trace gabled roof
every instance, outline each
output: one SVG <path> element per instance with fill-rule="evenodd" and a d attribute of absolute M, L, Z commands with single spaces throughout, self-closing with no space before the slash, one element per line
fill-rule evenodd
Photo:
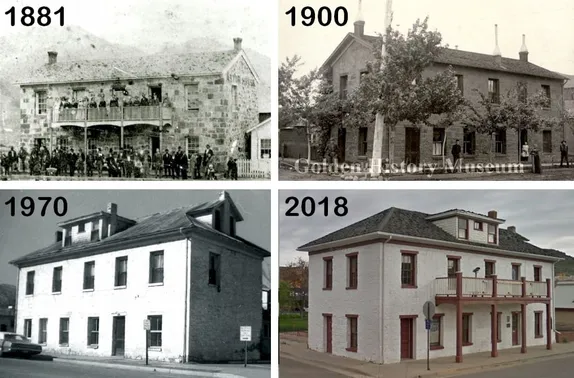
<path fill-rule="evenodd" d="M 543 249 L 528 243 L 526 238 L 517 233 L 503 229 L 499 229 L 499 245 L 493 245 L 461 240 L 427 219 L 431 214 L 391 207 L 383 211 L 310 242 L 297 249 L 301 251 L 306 251 L 313 247 L 328 243 L 377 232 L 421 238 L 425 239 L 455 243 L 468 246 L 485 247 L 502 250 L 551 257 L 559 257 L 553 250 Z"/>
<path fill-rule="evenodd" d="M 435 59 L 435 63 L 463 67 L 469 67 L 493 71 L 504 72 L 560 80 L 568 80 L 566 76 L 549 70 L 529 62 L 524 62 L 519 59 L 515 59 L 502 57 L 501 64 L 498 64 L 492 55 L 447 48 L 443 47 L 439 56 Z M 322 66 L 322 70 L 330 67 L 333 63 L 344 51 L 351 43 L 356 42 L 368 48 L 373 49 L 381 37 L 366 35 L 359 37 L 352 33 L 348 33 Z"/>
<path fill-rule="evenodd" d="M 95 218 L 106 217 L 110 217 L 111 215 L 110 213 L 103 211 L 93 213 L 66 220 L 57 224 L 59 227 L 63 227 L 76 224 L 85 221 L 90 220 Z M 134 225 L 135 221 L 121 216 L 117 216 L 117 219 L 126 223 Z"/>
<path fill-rule="evenodd" d="M 254 126 L 246 131 L 246 133 L 250 133 L 259 128 L 268 125 L 270 125 L 271 119 L 272 118 L 269 118 Z"/>

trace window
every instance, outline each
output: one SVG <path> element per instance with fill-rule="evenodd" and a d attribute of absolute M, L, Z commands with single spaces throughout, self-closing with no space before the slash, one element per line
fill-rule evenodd
<path fill-rule="evenodd" d="M 462 150 L 463 154 L 472 155 L 474 154 L 475 150 L 475 138 L 476 134 L 475 131 L 472 131 L 468 128 L 464 128 L 463 131 L 463 141 Z"/>
<path fill-rule="evenodd" d="M 195 155 L 195 154 L 199 153 L 200 149 L 199 136 L 188 136 L 187 139 L 187 154 L 190 155 Z"/>
<path fill-rule="evenodd" d="M 62 345 L 68 345 L 69 341 L 69 318 L 60 318 L 59 331 L 59 344 Z"/>
<path fill-rule="evenodd" d="M 345 99 L 347 98 L 347 94 L 348 76 L 346 75 L 341 75 L 340 78 L 340 86 L 339 91 L 340 99 L 344 100 Z"/>
<path fill-rule="evenodd" d="M 54 293 L 60 293 L 62 288 L 62 272 L 63 268 L 61 267 L 55 267 L 53 270 L 52 291 Z"/>
<path fill-rule="evenodd" d="M 443 314 L 435 314 L 432 319 L 429 338 L 430 338 L 430 346 L 431 350 L 434 349 L 442 349 L 442 322 Z"/>
<path fill-rule="evenodd" d="M 75 100 L 80 101 L 86 96 L 86 92 L 85 89 L 74 89 L 72 92 L 72 99 Z"/>
<path fill-rule="evenodd" d="M 512 263 L 512 280 L 517 281 L 521 279 L 520 274 L 520 264 Z"/>
<path fill-rule="evenodd" d="M 502 314 L 503 313 L 499 312 L 497 314 L 497 342 L 501 342 L 502 340 L 502 336 L 501 338 L 502 332 Z"/>
<path fill-rule="evenodd" d="M 98 345 L 99 343 L 99 317 L 88 317 L 87 344 L 88 345 Z"/>
<path fill-rule="evenodd" d="M 148 316 L 148 320 L 150 320 L 150 342 L 149 347 L 162 347 L 162 315 L 155 316 Z"/>
<path fill-rule="evenodd" d="M 497 227 L 494 225 L 489 224 L 488 227 L 488 243 L 491 243 L 496 244 L 497 242 Z"/>
<path fill-rule="evenodd" d="M 99 235 L 100 228 L 99 225 L 99 221 L 95 221 L 93 222 L 92 223 L 92 228 L 90 240 L 93 241 L 98 241 L 100 236 Z"/>
<path fill-rule="evenodd" d="M 271 156 L 271 139 L 261 139 L 260 144 L 260 157 L 263 159 L 269 159 Z"/>
<path fill-rule="evenodd" d="M 464 219 L 458 218 L 458 238 L 461 239 L 467 239 L 468 241 L 469 235 L 468 224 L 468 220 Z"/>
<path fill-rule="evenodd" d="M 236 84 L 232 85 L 232 96 L 233 106 L 237 106 L 238 104 L 238 88 Z"/>
<path fill-rule="evenodd" d="M 348 274 L 347 283 L 347 289 L 357 289 L 358 283 L 358 253 L 352 253 L 346 255 L 347 259 Z"/>
<path fill-rule="evenodd" d="M 474 230 L 479 231 L 483 231 L 483 223 L 481 222 L 474 221 Z"/>
<path fill-rule="evenodd" d="M 364 71 L 360 71 L 360 77 L 359 75 L 360 81 L 360 83 L 362 83 L 366 75 L 368 75 L 368 71 L 366 70 L 362 70 Z"/>
<path fill-rule="evenodd" d="M 36 94 L 37 106 L 36 110 L 38 115 L 43 114 L 47 114 L 47 95 L 46 91 L 37 91 Z"/>
<path fill-rule="evenodd" d="M 535 311 L 534 314 L 534 328 L 535 338 L 542 338 L 543 336 L 542 323 L 542 312 L 540 311 Z"/>
<path fill-rule="evenodd" d="M 462 323 L 463 332 L 462 337 L 463 345 L 472 345 L 472 314 L 467 313 L 463 313 L 463 325 Z"/>
<path fill-rule="evenodd" d="M 187 110 L 199 110 L 199 85 L 197 84 L 188 84 L 190 85 L 185 85 L 186 97 Z"/>
<path fill-rule="evenodd" d="M 464 94 L 464 79 L 463 75 L 457 74 L 456 77 L 456 81 L 458 90 L 462 93 L 460 94 Z"/>
<path fill-rule="evenodd" d="M 24 322 L 24 336 L 28 338 L 31 338 L 32 336 L 32 319 L 25 319 Z"/>
<path fill-rule="evenodd" d="M 89 262 L 85 262 L 84 267 L 84 276 L 83 289 L 86 290 L 94 289 L 95 279 L 95 261 L 91 261 Z"/>
<path fill-rule="evenodd" d="M 348 338 L 347 347 L 347 351 L 357 352 L 358 346 L 358 315 L 346 315 L 347 319 Z"/>
<path fill-rule="evenodd" d="M 66 246 L 70 246 L 72 244 L 72 240 L 71 235 L 67 235 L 64 239 L 64 244 L 65 248 Z"/>
<path fill-rule="evenodd" d="M 495 261 L 489 260 L 485 260 L 485 278 L 489 278 L 496 274 L 495 271 Z"/>
<path fill-rule="evenodd" d="M 214 213 L 213 228 L 216 230 L 221 231 L 221 214 L 220 210 L 215 210 Z"/>
<path fill-rule="evenodd" d="M 26 295 L 33 295 L 34 293 L 34 285 L 35 271 L 29 271 L 28 273 L 27 271 L 26 282 Z"/>
<path fill-rule="evenodd" d="M 358 131 L 358 152 L 359 156 L 366 156 L 367 154 L 367 146 L 368 128 L 366 127 L 360 127 Z"/>
<path fill-rule="evenodd" d="M 41 344 L 46 344 L 47 342 L 47 325 L 48 319 L 46 318 L 41 318 L 39 321 L 39 326 L 38 343 Z"/>
<path fill-rule="evenodd" d="M 331 290 L 332 288 L 333 265 L 333 262 L 332 257 L 325 257 L 324 259 L 323 257 L 324 263 L 324 284 L 323 288 L 326 290 Z"/>
<path fill-rule="evenodd" d="M 495 138 L 495 142 L 493 147 L 494 149 L 493 153 L 502 154 L 506 154 L 506 130 L 504 129 L 500 129 L 494 133 Z"/>
<path fill-rule="evenodd" d="M 544 130 L 542 131 L 543 141 L 543 153 L 552 153 L 552 134 L 551 130 Z"/>
<path fill-rule="evenodd" d="M 401 252 L 401 256 L 402 260 L 401 265 L 401 281 L 402 287 L 416 287 L 416 253 Z"/>
<path fill-rule="evenodd" d="M 229 234 L 234 237 L 236 234 L 236 223 L 234 218 L 233 217 L 229 217 L 230 225 L 230 229 Z"/>
<path fill-rule="evenodd" d="M 126 256 L 122 256 L 124 257 L 120 257 L 116 258 L 115 275 L 115 285 L 116 287 L 123 286 L 127 286 L 127 269 L 128 257 Z"/>
<path fill-rule="evenodd" d="M 444 128 L 433 128 L 433 150 L 432 152 L 433 156 L 442 156 L 443 152 L 443 144 L 444 140 L 445 130 Z"/>
<path fill-rule="evenodd" d="M 164 277 L 164 251 L 156 251 L 154 252 L 150 252 L 149 271 L 149 283 L 163 283 Z"/>
<path fill-rule="evenodd" d="M 209 268 L 208 281 L 209 285 L 215 285 L 219 287 L 220 283 L 220 260 L 221 256 L 217 254 L 213 253 L 210 253 L 209 258 Z"/>
<path fill-rule="evenodd" d="M 496 103 L 496 104 L 500 103 L 499 81 L 498 79 L 497 79 L 488 79 L 488 89 L 489 101 L 492 103 Z"/>
<path fill-rule="evenodd" d="M 456 273 L 456 272 L 460 271 L 459 266 L 460 258 L 456 257 L 449 257 L 447 260 L 447 276 L 450 277 L 455 277 Z"/>
<path fill-rule="evenodd" d="M 69 137 L 63 137 L 59 136 L 61 137 L 57 137 L 56 142 L 57 146 L 61 149 L 64 150 L 64 149 L 68 149 L 70 145 L 68 138 Z"/>
<path fill-rule="evenodd" d="M 534 281 L 538 282 L 542 281 L 541 274 L 541 266 L 534 266 Z"/>
<path fill-rule="evenodd" d="M 82 233 L 85 232 L 85 223 L 82 223 L 78 225 L 78 233 Z"/>
<path fill-rule="evenodd" d="M 544 95 L 546 98 L 546 100 L 545 107 L 549 108 L 551 105 L 551 95 L 550 86 L 548 85 L 541 85 L 542 90 Z"/>
<path fill-rule="evenodd" d="M 525 103 L 527 102 L 527 95 L 528 97 L 527 88 L 527 83 L 523 82 L 518 82 L 517 86 L 518 96 L 520 102 Z"/>

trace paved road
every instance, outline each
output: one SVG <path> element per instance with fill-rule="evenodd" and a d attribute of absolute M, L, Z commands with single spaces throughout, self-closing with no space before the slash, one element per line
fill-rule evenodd
<path fill-rule="evenodd" d="M 279 378 L 296 378 L 300 377 L 323 378 L 347 378 L 347 376 L 345 375 L 338 374 L 332 371 L 323 369 L 310 365 L 288 358 L 282 356 L 279 367 Z"/>
<path fill-rule="evenodd" d="M 571 356 L 568 357 L 551 359 L 536 363 L 528 363 L 509 368 L 460 376 L 466 378 L 549 378 L 572 378 L 574 375 L 574 358 Z"/>

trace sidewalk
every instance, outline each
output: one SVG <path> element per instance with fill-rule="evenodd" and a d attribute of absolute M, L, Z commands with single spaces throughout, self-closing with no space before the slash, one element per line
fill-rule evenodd
<path fill-rule="evenodd" d="M 149 361 L 149 365 L 145 366 L 145 360 L 126 359 L 121 357 L 101 357 L 79 356 L 61 355 L 53 354 L 53 363 L 60 363 L 96 366 L 104 368 L 147 371 L 154 371 L 160 373 L 167 373 L 177 375 L 223 378 L 268 378 L 271 376 L 269 364 L 265 365 L 252 365 L 248 364 L 246 368 L 241 364 L 229 364 L 223 365 L 207 364 L 185 363 L 187 364 L 155 361 Z"/>
<path fill-rule="evenodd" d="M 430 371 L 427 371 L 426 359 L 384 365 L 371 363 L 309 350 L 306 346 L 306 338 L 302 336 L 281 334 L 280 358 L 288 358 L 351 377 L 415 378 L 440 377 L 452 377 L 461 374 L 467 374 L 484 370 L 491 370 L 526 363 L 536 362 L 545 359 L 568 355 L 574 355 L 574 343 L 560 344 L 553 344 L 553 350 L 546 350 L 545 346 L 528 348 L 527 354 L 520 354 L 520 348 L 516 348 L 499 351 L 499 357 L 495 358 L 490 357 L 490 352 L 471 354 L 465 355 L 463 363 L 454 363 L 454 356 L 450 357 L 430 359 Z"/>

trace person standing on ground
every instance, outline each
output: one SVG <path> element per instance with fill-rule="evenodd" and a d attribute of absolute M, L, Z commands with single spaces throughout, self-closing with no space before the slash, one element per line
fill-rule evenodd
<path fill-rule="evenodd" d="M 560 167 L 563 167 L 563 163 L 565 160 L 566 164 L 566 167 L 569 168 L 568 153 L 568 146 L 566 141 L 564 139 L 561 143 L 560 148 L 561 159 L 560 163 Z"/>
<path fill-rule="evenodd" d="M 456 166 L 460 158 L 461 151 L 461 147 L 459 143 L 459 142 L 458 138 L 453 146 L 452 145 L 451 153 L 453 157 L 454 163 L 453 161 L 454 166 Z"/>

